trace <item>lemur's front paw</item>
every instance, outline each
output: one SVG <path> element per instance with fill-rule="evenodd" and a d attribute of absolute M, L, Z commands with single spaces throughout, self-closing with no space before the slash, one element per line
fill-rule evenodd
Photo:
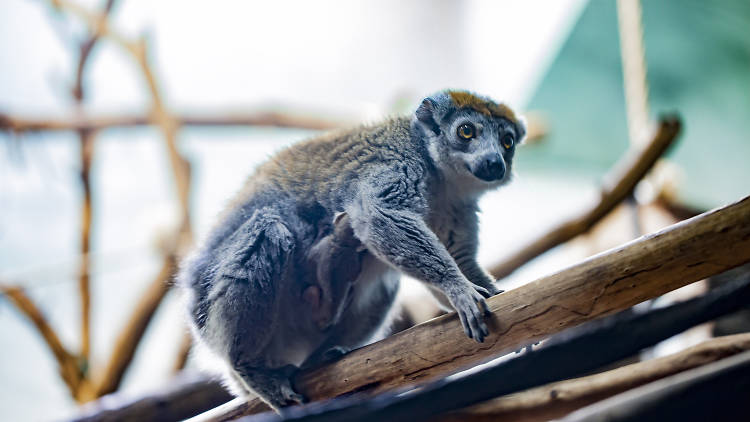
<path fill-rule="evenodd" d="M 458 294 L 454 295 L 450 299 L 458 315 L 464 330 L 467 336 L 481 343 L 489 333 L 486 323 L 484 321 L 484 316 L 489 313 L 489 309 L 481 292 L 489 294 L 487 290 L 473 284 L 471 287 Z"/>

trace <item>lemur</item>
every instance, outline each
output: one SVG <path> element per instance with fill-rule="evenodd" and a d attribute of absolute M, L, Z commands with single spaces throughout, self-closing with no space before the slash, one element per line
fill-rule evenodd
<path fill-rule="evenodd" d="M 326 134 L 290 146 L 259 166 L 201 246 L 182 265 L 178 280 L 187 293 L 187 309 L 195 342 L 206 348 L 225 365 L 227 383 L 237 395 L 257 394 L 274 409 L 306 401 L 292 386 L 291 377 L 300 366 L 314 365 L 365 344 L 382 325 L 398 291 L 400 272 L 413 277 L 444 295 L 455 310 L 467 336 L 481 343 L 489 333 L 483 317 L 487 311 L 485 298 L 500 292 L 476 260 L 478 230 L 477 201 L 483 193 L 509 182 L 515 147 L 525 136 L 525 124 L 508 106 L 465 91 L 443 91 L 424 99 L 412 116 L 391 118 L 381 122 Z M 332 276 L 354 257 L 356 267 L 339 280 L 319 280 Z M 333 250 L 324 245 L 337 245 L 334 228 L 355 240 Z M 338 295 L 328 303 L 316 302 L 329 286 Z"/>

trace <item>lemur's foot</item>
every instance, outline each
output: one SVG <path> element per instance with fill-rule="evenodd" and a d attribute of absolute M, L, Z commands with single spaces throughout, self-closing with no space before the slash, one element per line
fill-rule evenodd
<path fill-rule="evenodd" d="M 298 369 L 295 365 L 287 365 L 283 367 L 270 369 L 266 368 L 248 368 L 246 367 L 237 369 L 237 373 L 248 387 L 272 408 L 278 412 L 285 407 L 306 403 L 307 399 L 301 394 L 295 391 L 292 385 L 291 380 Z"/>

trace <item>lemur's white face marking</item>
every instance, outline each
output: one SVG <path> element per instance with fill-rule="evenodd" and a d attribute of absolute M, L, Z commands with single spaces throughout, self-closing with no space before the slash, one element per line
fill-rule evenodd
<path fill-rule="evenodd" d="M 451 184 L 460 189 L 466 189 L 468 194 L 497 187 L 507 182 L 511 175 L 511 167 L 516 145 L 521 141 L 525 133 L 523 125 L 510 110 L 478 97 L 463 93 L 451 93 L 436 96 L 425 100 L 417 112 L 417 121 L 423 125 L 428 136 L 428 151 L 433 161 Z"/>

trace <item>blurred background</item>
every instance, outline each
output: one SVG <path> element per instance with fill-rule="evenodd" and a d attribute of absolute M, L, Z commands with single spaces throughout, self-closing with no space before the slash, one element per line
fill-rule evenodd
<path fill-rule="evenodd" d="M 480 262 L 490 265 L 598 200 L 605 175 L 642 135 L 634 129 L 626 103 L 617 5 L 614 0 L 326 1 L 241 2 L 237 1 L 83 1 L 4 0 L 0 6 L 0 280 L 7 288 L 0 300 L 0 417 L 4 420 L 56 420 L 75 414 L 78 403 L 97 397 L 96 381 L 115 372 L 121 377 L 112 388 L 135 396 L 167 383 L 184 355 L 185 330 L 177 292 L 153 287 L 168 280 L 176 258 L 205 234 L 216 216 L 257 164 L 279 149 L 329 128 L 377 120 L 388 115 L 410 113 L 425 95 L 447 88 L 467 89 L 492 97 L 526 113 L 534 138 L 517 152 L 514 183 L 483 198 Z M 649 179 L 635 190 L 635 210 L 617 210 L 591 232 L 549 252 L 507 277 L 505 286 L 518 285 L 694 213 L 732 202 L 750 193 L 750 3 L 743 0 L 643 0 L 641 56 L 647 70 L 640 112 L 650 121 L 667 112 L 680 114 L 684 127 L 680 138 Z M 21 285 L 27 298 L 44 317 L 65 351 L 58 358 L 6 290 Z M 419 287 L 405 283 L 403 303 L 424 301 Z M 60 376 L 60 361 L 75 367 L 76 375 Z M 409 311 L 414 323 L 437 311 Z M 98 18 L 109 7 L 107 27 Z M 81 56 L 86 57 L 76 91 Z M 103 36 L 90 44 L 92 30 Z M 127 368 L 111 370 L 121 361 Z"/>

